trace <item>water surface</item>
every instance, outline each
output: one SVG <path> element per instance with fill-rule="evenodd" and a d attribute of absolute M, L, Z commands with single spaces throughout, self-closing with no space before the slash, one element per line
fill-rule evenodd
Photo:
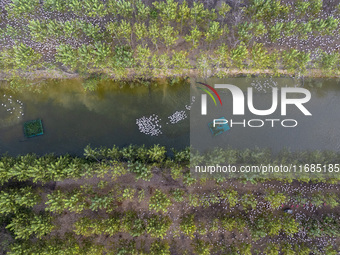
<path fill-rule="evenodd" d="M 247 98 L 246 87 L 254 87 L 254 107 L 257 109 L 269 109 L 272 104 L 272 94 L 270 86 L 283 87 L 303 87 L 307 89 L 311 92 L 311 100 L 304 105 L 313 116 L 306 116 L 296 107 L 292 105 L 287 105 L 287 116 L 281 116 L 280 101 L 280 90 L 279 93 L 279 101 L 277 110 L 269 116 L 257 116 L 249 112 L 246 102 L 245 105 L 245 116 L 233 116 L 232 111 L 232 96 L 228 89 L 218 89 L 223 102 L 223 107 L 219 105 L 215 106 L 211 98 L 208 97 L 208 113 L 205 117 L 200 115 L 200 105 L 196 105 L 191 112 L 191 144 L 198 149 L 203 150 L 207 148 L 231 146 L 237 148 L 249 148 L 260 147 L 269 148 L 273 151 L 276 152 L 286 147 L 294 151 L 299 150 L 327 150 L 340 151 L 340 83 L 335 79 L 316 79 L 303 81 L 290 78 L 257 79 L 251 78 L 233 78 L 231 79 L 209 79 L 205 82 L 211 85 L 216 84 L 232 84 L 241 88 L 245 95 L 245 103 Z M 278 121 L 273 128 L 270 122 L 266 122 L 263 127 L 256 128 L 240 125 L 236 125 L 228 131 L 214 137 L 207 126 L 208 122 L 221 117 L 239 122 L 247 121 L 251 119 L 295 119 L 299 124 L 293 128 L 284 128 Z M 200 90 L 192 89 L 192 96 L 200 97 L 202 93 Z M 298 97 L 302 96 L 292 94 L 288 98 Z M 253 125 L 260 125 L 255 121 Z"/>
<path fill-rule="evenodd" d="M 89 144 L 93 146 L 125 146 L 129 144 L 149 145 L 158 144 L 171 148 L 182 149 L 191 143 L 200 146 L 210 147 L 219 146 L 224 147 L 229 146 L 240 148 L 268 147 L 275 151 L 287 147 L 293 150 L 329 150 L 340 151 L 340 89 L 339 82 L 334 79 L 319 79 L 300 81 L 288 78 L 278 78 L 271 81 L 267 79 L 244 78 L 218 79 L 214 78 L 204 81 L 209 84 L 225 83 L 237 85 L 244 89 L 248 87 L 275 83 L 277 87 L 286 86 L 303 86 L 311 91 L 312 99 L 306 105 L 312 116 L 306 117 L 297 109 L 289 108 L 287 118 L 297 119 L 299 123 L 296 128 L 269 127 L 257 128 L 233 128 L 226 133 L 215 137 L 210 133 L 207 123 L 211 121 L 212 117 L 201 117 L 190 127 L 189 117 L 175 124 L 171 124 L 168 117 L 177 111 L 185 111 L 188 117 L 195 112 L 200 111 L 200 95 L 202 91 L 195 90 L 190 93 L 190 84 L 171 86 L 164 83 L 149 87 L 119 88 L 111 82 L 101 85 L 97 91 L 91 92 L 83 92 L 81 80 L 49 81 L 41 93 L 29 92 L 11 93 L 2 87 L 0 94 L 0 103 L 5 104 L 13 100 L 10 111 L 7 106 L 0 107 L 0 153 L 7 152 L 12 155 L 24 154 L 32 152 L 39 154 L 52 153 L 61 154 L 66 153 L 82 155 L 84 147 Z M 158 136 L 151 136 L 141 133 L 136 124 L 136 119 L 154 114 L 159 115 L 162 133 Z M 38 118 L 42 119 L 45 134 L 41 136 L 27 139 L 23 136 L 23 122 Z M 271 104 L 270 89 L 265 92 L 260 90 L 255 94 L 254 101 L 255 106 L 260 109 L 269 108 Z M 225 117 L 230 119 L 232 100 L 223 101 L 226 108 L 221 108 L 214 106 L 212 100 L 208 101 L 208 109 L 214 109 L 216 117 Z M 236 120 L 254 118 L 250 113 L 246 111 L 246 116 L 234 118 Z M 185 106 L 191 105 L 192 96 L 197 97 L 190 112 Z M 270 117 L 282 119 L 278 111 Z"/>
<path fill-rule="evenodd" d="M 120 89 L 114 84 L 107 84 L 94 92 L 84 92 L 80 80 L 66 80 L 55 82 L 51 81 L 41 93 L 26 92 L 14 94 L 4 90 L 0 91 L 0 102 L 8 100 L 8 95 L 12 95 L 13 99 L 22 101 L 24 112 L 22 118 L 11 121 L 12 115 L 5 111 L 0 112 L 2 127 L 0 127 L 0 152 L 14 155 L 32 152 L 42 154 L 53 152 L 57 154 L 67 153 L 81 155 L 85 146 L 89 144 L 95 147 L 116 145 L 123 146 L 134 144 L 149 146 L 155 144 L 165 145 L 169 148 L 181 149 L 189 145 L 189 123 L 187 119 L 175 125 L 164 125 L 162 135 L 157 136 L 149 136 L 140 132 L 135 119 L 154 114 L 158 114 L 165 124 L 167 117 L 176 111 L 184 109 L 185 105 L 189 100 L 189 87 L 183 86 L 173 86 L 163 85 L 147 87 L 124 88 Z M 23 134 L 23 122 L 38 118 L 42 119 L 45 132 L 42 136 L 26 139 Z M 2 97 L 6 93 L 6 98 Z"/>

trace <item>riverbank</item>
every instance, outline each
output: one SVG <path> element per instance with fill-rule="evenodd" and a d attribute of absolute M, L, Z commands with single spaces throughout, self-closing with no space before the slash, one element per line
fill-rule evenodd
<path fill-rule="evenodd" d="M 320 69 L 309 69 L 303 74 L 299 74 L 286 70 L 277 70 L 275 71 L 268 69 L 257 70 L 253 69 L 226 69 L 218 68 L 216 69 L 207 71 L 208 75 L 203 78 L 201 71 L 196 69 L 185 70 L 184 69 L 180 75 L 170 69 L 165 73 L 161 70 L 151 70 L 159 75 L 155 76 L 148 76 L 141 78 L 134 69 L 126 69 L 127 73 L 126 78 L 117 77 L 114 70 L 105 69 L 103 70 L 90 70 L 86 73 L 68 72 L 60 70 L 36 70 L 28 72 L 19 71 L 7 72 L 0 72 L 0 81 L 9 81 L 20 78 L 32 81 L 36 80 L 53 79 L 64 79 L 87 78 L 92 76 L 97 77 L 103 77 L 117 81 L 127 81 L 164 79 L 177 77 L 180 78 L 188 78 L 200 79 L 205 78 L 205 79 L 214 77 L 219 78 L 246 77 L 273 77 L 318 78 L 340 78 L 340 72 L 326 73 Z"/>

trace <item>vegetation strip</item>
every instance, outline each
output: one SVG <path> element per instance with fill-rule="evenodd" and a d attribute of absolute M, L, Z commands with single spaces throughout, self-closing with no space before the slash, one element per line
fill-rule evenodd
<path fill-rule="evenodd" d="M 180 3 L 172 0 L 156 1 L 147 4 L 140 0 L 133 1 L 69 0 L 26 0 L 22 1 L 5 1 L 0 5 L 2 9 L 1 24 L 1 39 L 0 67 L 6 74 L 4 78 L 11 80 L 26 71 L 37 73 L 38 69 L 44 76 L 49 69 L 51 77 L 55 77 L 57 70 L 77 73 L 81 75 L 92 73 L 103 73 L 117 80 L 127 79 L 145 79 L 163 76 L 189 76 L 196 75 L 202 77 L 212 76 L 225 77 L 235 73 L 251 73 L 289 74 L 331 77 L 337 77 L 339 73 L 339 56 L 337 43 L 339 39 L 339 6 L 319 0 L 308 1 L 250 0 L 243 3 L 236 1 L 229 5 L 223 2 L 214 6 L 195 1 L 190 5 L 185 1 Z"/>
<path fill-rule="evenodd" d="M 14 157 L 2 156 L 0 162 L 1 189 L 0 194 L 0 212 L 3 237 L 2 248 L 9 254 L 58 254 L 62 251 L 68 254 L 170 254 L 174 253 L 213 254 L 302 254 L 322 252 L 322 254 L 337 254 L 336 247 L 340 234 L 338 209 L 339 205 L 339 188 L 338 179 L 319 179 L 312 182 L 308 179 L 294 180 L 289 178 L 276 180 L 259 178 L 194 178 L 189 172 L 190 150 L 173 151 L 171 157 L 167 155 L 167 148 L 157 145 L 149 147 L 131 145 L 127 147 L 97 148 L 85 147 L 84 158 L 48 155 L 43 156 L 29 155 Z M 339 162 L 340 154 L 326 151 L 292 153 L 286 150 L 276 155 L 271 155 L 268 150 L 235 150 L 230 148 L 219 152 L 219 158 L 228 163 L 253 163 L 261 159 L 274 162 L 278 164 L 289 161 L 309 162 L 313 159 L 322 162 Z M 283 209 L 293 209 L 293 214 L 284 213 Z M 226 238 L 231 235 L 236 235 L 236 239 Z"/>

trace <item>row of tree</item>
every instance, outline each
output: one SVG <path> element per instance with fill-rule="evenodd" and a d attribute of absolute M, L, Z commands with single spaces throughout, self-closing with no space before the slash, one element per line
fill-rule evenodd
<path fill-rule="evenodd" d="M 253 44 L 257 37 L 261 37 L 267 34 L 272 42 L 276 42 L 278 39 L 287 37 L 296 36 L 302 39 L 307 39 L 309 35 L 317 36 L 321 36 L 330 35 L 334 34 L 337 29 L 340 21 L 332 16 L 330 16 L 324 19 L 318 18 L 304 22 L 298 21 L 294 19 L 290 21 L 282 22 L 277 22 L 274 24 L 269 24 L 265 25 L 262 21 L 254 22 L 253 21 L 247 22 L 249 21 L 240 22 L 237 26 L 237 32 L 240 40 L 247 44 Z"/>
<path fill-rule="evenodd" d="M 12 250 L 7 254 L 12 255 L 29 254 L 38 255 L 57 255 L 63 252 L 66 254 L 93 255 L 107 254 L 110 255 L 122 254 L 157 255 L 169 255 L 171 254 L 169 242 L 164 240 L 155 240 L 150 245 L 150 249 L 143 248 L 142 241 L 140 242 L 132 240 L 123 239 L 109 247 L 94 242 L 87 239 L 77 242 L 75 237 L 68 232 L 67 239 L 61 239 L 60 237 L 56 237 L 50 240 L 39 240 L 35 242 L 28 241 L 16 244 L 12 246 Z M 191 245 L 192 249 L 188 248 L 179 248 L 181 253 L 185 254 L 190 252 L 194 254 L 205 255 L 209 255 L 213 253 L 219 253 L 236 255 L 240 254 L 247 255 L 251 255 L 255 252 L 267 255 L 276 255 L 280 254 L 285 255 L 307 255 L 311 252 L 318 251 L 318 249 L 307 244 L 297 242 L 296 244 L 292 245 L 287 242 L 273 243 L 268 244 L 262 249 L 256 249 L 250 244 L 243 242 L 236 242 L 231 245 L 228 245 L 197 239 L 191 241 Z M 323 251 L 326 255 L 336 255 L 337 251 L 332 245 L 328 245 Z"/>
<path fill-rule="evenodd" d="M 90 23 L 77 19 L 64 21 L 52 20 L 40 20 L 36 19 L 34 20 L 30 20 L 28 24 L 29 31 L 31 35 L 34 40 L 40 42 L 44 42 L 51 39 L 56 39 L 63 38 L 67 39 L 71 38 L 84 39 L 84 35 L 90 38 L 95 41 L 99 41 L 103 38 L 104 34 L 101 33 L 101 29 L 98 25 L 94 25 Z"/>
<path fill-rule="evenodd" d="M 200 53 L 198 57 L 196 67 L 191 64 L 188 52 L 183 51 L 159 54 L 151 52 L 148 47 L 138 46 L 134 53 L 129 46 L 116 46 L 112 51 L 107 44 L 98 42 L 93 45 L 83 45 L 77 48 L 67 44 L 62 44 L 57 48 L 56 60 L 63 65 L 74 71 L 84 72 L 88 72 L 89 68 L 93 70 L 109 68 L 116 79 L 126 78 L 129 74 L 128 68 L 133 68 L 135 78 L 148 78 L 155 77 L 160 73 L 166 76 L 177 75 L 188 75 L 193 68 L 197 70 L 202 76 L 213 75 L 220 77 L 224 77 L 228 76 L 228 69 L 236 68 L 241 69 L 249 69 L 255 72 L 267 69 L 271 70 L 276 74 L 280 68 L 293 73 L 305 73 L 307 69 L 314 68 L 318 68 L 327 73 L 336 71 L 339 67 L 340 55 L 336 51 L 330 54 L 320 51 L 318 57 L 312 60 L 310 53 L 294 49 L 290 49 L 279 52 L 275 50 L 269 53 L 262 44 L 255 44 L 249 51 L 242 42 L 234 48 L 230 49 L 224 45 L 217 48 L 213 53 L 205 52 Z M 42 55 L 38 53 L 26 45 L 21 43 L 0 52 L 0 66 L 6 70 L 16 69 L 17 70 L 33 70 L 48 64 L 43 62 Z"/>
<path fill-rule="evenodd" d="M 224 4 L 216 10 L 205 8 L 203 4 L 204 3 L 194 2 L 191 8 L 185 0 L 180 4 L 173 0 L 159 1 L 155 1 L 148 5 L 140 0 L 136 0 L 132 1 L 128 0 L 122 0 L 118 1 L 112 0 L 105 1 L 97 0 L 45 0 L 41 3 L 37 0 L 15 0 L 11 3 L 6 5 L 6 9 L 11 16 L 18 17 L 25 15 L 33 15 L 37 13 L 41 10 L 56 12 L 72 12 L 79 16 L 84 16 L 100 18 L 109 15 L 117 19 L 126 19 L 139 21 L 150 20 L 150 19 L 160 21 L 163 23 L 175 22 L 183 26 L 185 23 L 189 22 L 197 24 L 203 23 L 206 18 L 214 19 L 218 18 L 223 19 L 230 10 L 230 6 Z"/>
<path fill-rule="evenodd" d="M 106 1 L 98 0 L 65 0 L 44 0 L 42 4 L 37 0 L 15 0 L 6 6 L 7 11 L 12 15 L 19 17 L 20 15 L 35 14 L 41 8 L 48 11 L 65 12 L 70 11 L 80 16 L 99 17 L 103 17 L 107 15 L 111 15 L 117 18 L 122 19 L 127 18 L 137 20 L 155 19 L 164 23 L 176 22 L 182 25 L 187 22 L 197 24 L 201 23 L 206 19 L 218 19 L 224 21 L 232 8 L 224 2 L 215 9 L 209 9 L 204 7 L 203 3 L 194 2 L 190 8 L 186 1 L 179 3 L 173 0 L 159 1 L 155 1 L 148 5 L 139 0 L 135 1 L 123 0 L 118 1 L 110 0 Z M 307 2 L 302 0 L 296 1 L 293 5 L 281 3 L 281 1 L 275 0 L 251 0 L 247 6 L 246 11 L 253 19 L 264 20 L 268 21 L 279 17 L 284 19 L 289 13 L 293 13 L 297 17 L 302 18 L 310 14 L 314 16 L 318 15 L 322 10 L 322 0 L 314 0 Z"/>
<path fill-rule="evenodd" d="M 9 181 L 19 181 L 21 182 L 30 180 L 36 183 L 39 182 L 58 181 L 70 178 L 91 177 L 95 175 L 102 176 L 109 173 L 113 179 L 126 173 L 126 167 L 123 162 L 138 162 L 143 163 L 143 166 L 148 164 L 151 166 L 163 163 L 166 159 L 171 160 L 165 156 L 166 151 L 164 147 L 157 145 L 147 148 L 144 146 L 135 146 L 131 145 L 120 149 L 115 146 L 111 149 L 107 148 L 103 148 L 93 149 L 87 146 L 84 153 L 85 158 L 73 157 L 69 155 L 61 156 L 56 156 L 52 154 L 39 157 L 33 154 L 28 154 L 24 156 L 13 157 L 5 155 L 0 158 L 0 185 Z M 178 156 L 187 151 L 177 152 Z M 134 172 L 136 170 L 132 167 L 131 171 Z"/>
<path fill-rule="evenodd" d="M 256 148 L 252 150 L 248 149 L 244 150 L 239 150 L 231 148 L 223 149 L 218 149 L 203 154 L 187 149 L 180 151 L 175 151 L 172 157 L 166 155 L 166 148 L 158 145 L 150 147 L 130 145 L 121 149 L 115 146 L 112 148 L 100 148 L 92 149 L 89 145 L 85 149 L 85 158 L 72 157 L 68 155 L 62 156 L 46 155 L 41 157 L 31 154 L 16 157 L 2 156 L 0 160 L 0 183 L 2 184 L 11 180 L 20 181 L 46 182 L 51 181 L 58 181 L 70 178 L 91 177 L 96 175 L 100 177 L 108 174 L 114 179 L 124 174 L 129 171 L 135 174 L 137 179 L 151 180 L 152 174 L 152 170 L 155 165 L 164 169 L 170 169 L 171 175 L 175 180 L 181 178 L 186 185 L 191 185 L 197 181 L 193 175 L 189 173 L 189 166 L 204 165 L 222 165 L 226 164 L 237 165 L 261 165 L 259 164 L 277 166 L 290 164 L 303 167 L 295 171 L 277 173 L 260 176 L 256 173 L 249 173 L 242 175 L 231 173 L 227 176 L 225 174 L 212 176 L 218 181 L 227 178 L 237 177 L 245 178 L 250 181 L 263 180 L 267 178 L 275 178 L 279 180 L 291 181 L 297 178 L 307 182 L 312 179 L 317 179 L 320 181 L 328 181 L 333 182 L 338 180 L 338 165 L 340 154 L 332 151 L 291 152 L 284 150 L 276 156 L 272 155 L 269 150 Z M 202 175 L 201 177 L 210 179 L 209 175 Z M 320 172 L 320 164 L 323 167 Z M 326 172 L 324 166 L 328 169 Z M 305 168 L 304 164 L 308 164 Z M 329 172 L 332 168 L 333 172 Z"/>
<path fill-rule="evenodd" d="M 269 21 L 277 19 L 285 19 L 288 14 L 292 14 L 296 17 L 301 18 L 309 18 L 304 16 L 310 16 L 314 17 L 321 13 L 323 5 L 322 0 L 314 0 L 308 1 L 298 0 L 291 3 L 283 3 L 278 0 L 250 0 L 249 4 L 246 9 L 246 12 L 252 19 L 257 20 Z"/>
<path fill-rule="evenodd" d="M 300 193 L 289 195 L 272 190 L 268 190 L 263 194 L 256 195 L 249 193 L 241 195 L 237 191 L 228 189 L 220 189 L 215 192 L 210 192 L 208 196 L 200 193 L 188 193 L 183 189 L 171 189 L 168 194 L 161 190 L 157 189 L 148 201 L 149 210 L 157 212 L 166 213 L 173 204 L 173 202 L 187 204 L 193 207 L 209 208 L 209 207 L 222 205 L 231 208 L 242 208 L 244 211 L 255 210 L 259 202 L 268 202 L 272 210 L 279 208 L 285 204 L 291 205 L 292 204 L 300 205 L 300 207 L 312 205 L 316 207 L 327 206 L 334 208 L 339 205 L 339 200 L 336 194 L 325 192 L 314 192 L 308 195 Z M 145 200 L 145 193 L 144 189 L 138 190 L 131 187 L 122 187 L 116 184 L 113 189 L 103 193 L 102 189 L 106 187 L 107 183 L 99 181 L 98 185 L 99 191 L 94 191 L 92 187 L 85 186 L 80 189 L 75 189 L 68 192 L 57 190 L 47 195 L 47 200 L 44 204 L 45 210 L 52 213 L 60 214 L 66 211 L 80 213 L 86 210 L 98 211 L 103 210 L 109 213 L 118 207 L 123 201 L 138 202 Z M 0 215 L 4 216 L 17 213 L 27 208 L 31 208 L 39 203 L 41 200 L 37 190 L 33 190 L 29 187 L 25 187 L 20 189 L 13 189 L 5 190 L 0 192 Z"/>
<path fill-rule="evenodd" d="M 74 225 L 74 231 L 77 235 L 81 235 L 86 237 L 96 235 L 106 235 L 113 236 L 120 232 L 129 233 L 131 236 L 136 237 L 141 236 L 147 233 L 154 238 L 164 238 L 166 235 L 172 223 L 172 222 L 168 216 L 154 215 L 150 215 L 147 217 L 138 217 L 137 212 L 130 211 L 123 214 L 116 213 L 108 218 L 106 219 L 95 219 L 87 217 L 83 217 L 76 221 Z"/>
<path fill-rule="evenodd" d="M 275 216 L 271 213 L 267 214 L 262 214 L 252 219 L 246 217 L 226 215 L 217 218 L 213 218 L 209 228 L 204 222 L 198 221 L 193 214 L 182 215 L 179 222 L 179 229 L 172 230 L 191 239 L 198 236 L 205 236 L 209 232 L 219 232 L 223 231 L 232 232 L 236 231 L 242 233 L 249 229 L 252 239 L 255 240 L 269 236 L 273 237 L 283 233 L 287 235 L 292 236 L 299 231 L 301 225 L 288 215 Z M 74 232 L 78 235 L 86 237 L 97 235 L 105 235 L 114 236 L 119 233 L 129 233 L 132 237 L 136 237 L 148 234 L 153 238 L 164 238 L 168 233 L 172 222 L 168 216 L 152 215 L 142 217 L 138 216 L 136 212 L 130 211 L 123 214 L 116 213 L 104 219 L 95 219 L 87 217 L 83 217 L 77 220 L 74 224 Z M 332 224 L 332 228 L 336 228 L 336 224 Z"/>
<path fill-rule="evenodd" d="M 109 247 L 105 247 L 104 245 L 93 242 L 90 238 L 83 238 L 77 241 L 77 237 L 71 233 L 66 233 L 65 238 L 57 237 L 51 238 L 46 240 L 40 239 L 34 242 L 30 241 L 25 241 L 16 243 L 11 246 L 11 250 L 6 254 L 15 255 L 25 254 L 40 255 L 53 255 L 66 254 L 89 255 L 98 255 L 105 254 L 109 255 L 124 254 L 134 254 L 145 255 L 149 254 L 154 255 L 170 255 L 170 246 L 168 242 L 163 240 L 156 240 L 151 243 L 149 249 L 138 247 L 136 241 L 132 240 L 123 239 Z"/>

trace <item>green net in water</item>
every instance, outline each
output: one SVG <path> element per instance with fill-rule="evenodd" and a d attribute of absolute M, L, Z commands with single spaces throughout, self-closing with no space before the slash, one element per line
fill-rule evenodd
<path fill-rule="evenodd" d="M 25 137 L 29 138 L 32 137 L 41 135 L 45 132 L 43 132 L 43 128 L 41 119 L 36 119 L 38 120 L 32 120 L 24 123 L 24 133 Z"/>

